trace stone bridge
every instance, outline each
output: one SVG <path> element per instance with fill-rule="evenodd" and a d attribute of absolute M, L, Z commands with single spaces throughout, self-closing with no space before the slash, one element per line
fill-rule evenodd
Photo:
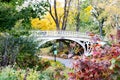
<path fill-rule="evenodd" d="M 91 43 L 90 36 L 89 36 L 85 33 L 70 31 L 47 31 L 33 30 L 32 32 L 31 30 L 31 35 L 29 35 L 33 37 L 35 41 L 39 42 L 39 47 L 49 41 L 55 40 L 58 39 L 62 39 L 71 40 L 76 42 L 82 46 L 84 50 L 84 54 L 89 54 L 91 50 L 91 48 L 89 47 Z"/>

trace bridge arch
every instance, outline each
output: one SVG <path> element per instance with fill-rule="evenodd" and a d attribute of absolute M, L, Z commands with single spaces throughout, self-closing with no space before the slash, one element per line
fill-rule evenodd
<path fill-rule="evenodd" d="M 79 40 L 77 40 L 70 38 L 63 38 L 65 39 L 61 38 L 57 38 L 55 39 L 50 39 L 42 40 L 39 45 L 38 47 L 40 48 L 42 45 L 50 41 L 57 40 L 61 40 L 61 39 L 65 40 L 69 40 L 73 41 L 77 43 L 83 48 L 85 54 L 87 52 L 86 48 L 85 44 L 86 46 L 86 42 L 83 41 L 83 42 Z M 90 43 L 89 41 L 88 43 Z"/>
<path fill-rule="evenodd" d="M 82 46 L 84 50 L 84 54 L 87 54 L 85 53 L 89 54 L 91 50 L 91 48 L 89 48 L 89 44 L 92 44 L 90 38 L 90 36 L 89 36 L 85 33 L 70 31 L 44 31 L 36 30 L 38 31 L 34 30 L 29 32 L 31 33 L 30 37 L 34 37 L 33 38 L 36 43 L 36 40 L 39 44 L 38 48 L 42 45 L 49 41 L 60 39 L 64 39 L 69 40 L 76 42 Z"/>

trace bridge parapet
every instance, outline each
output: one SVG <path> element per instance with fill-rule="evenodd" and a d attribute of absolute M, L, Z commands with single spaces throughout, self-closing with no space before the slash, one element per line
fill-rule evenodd
<path fill-rule="evenodd" d="M 31 31 L 32 35 L 34 35 L 36 37 L 49 37 L 47 36 L 51 37 L 49 36 L 58 37 L 56 36 L 63 37 L 86 37 L 90 38 L 90 36 L 89 36 L 85 33 L 78 32 L 70 31 L 41 31 L 39 30 L 35 31 L 37 30 L 33 31 L 35 30 Z"/>

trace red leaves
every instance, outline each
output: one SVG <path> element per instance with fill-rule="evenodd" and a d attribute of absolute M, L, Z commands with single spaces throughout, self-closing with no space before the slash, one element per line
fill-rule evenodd
<path fill-rule="evenodd" d="M 76 75 L 75 74 L 71 72 L 72 73 L 68 73 L 69 79 L 67 80 L 76 80 Z"/>
<path fill-rule="evenodd" d="M 99 40 L 101 39 L 97 36 L 89 34 L 92 36 L 93 45 L 92 46 L 92 55 L 90 57 L 82 56 L 84 57 L 75 58 L 75 62 L 73 62 L 73 65 L 74 73 L 71 74 L 73 75 L 69 75 L 69 80 L 109 80 L 113 79 L 109 76 L 111 76 L 112 73 L 113 75 L 113 70 L 110 69 L 110 68 L 113 63 L 111 61 L 114 57 L 115 60 L 119 60 L 118 63 L 116 61 L 114 64 L 116 63 L 117 65 L 117 66 L 115 65 L 114 67 L 118 67 L 120 70 L 120 43 L 116 44 L 112 44 L 112 46 L 106 45 L 103 46 L 97 43 L 98 39 Z M 114 38 L 111 34 L 111 38 L 114 39 Z M 118 57 L 119 55 L 119 59 Z M 74 78 L 73 76 L 74 74 Z"/>
<path fill-rule="evenodd" d="M 69 73 L 69 78 L 73 78 L 74 75 L 75 80 L 80 80 L 78 79 L 87 80 L 95 80 L 99 78 L 101 79 L 104 78 L 103 73 L 108 75 L 107 76 L 109 75 L 108 69 L 108 65 L 110 65 L 110 63 L 108 62 L 96 62 L 92 61 L 88 58 L 83 58 L 85 59 L 80 59 L 76 60 L 73 64 L 73 69 L 74 67 L 75 72 L 70 75 Z"/>
<path fill-rule="evenodd" d="M 112 73 L 112 71 L 108 68 L 112 65 L 111 64 L 110 60 L 113 58 L 118 58 L 116 57 L 120 56 L 120 47 L 117 45 L 112 45 L 111 47 L 107 45 L 102 48 L 100 47 L 102 46 L 94 45 L 93 52 L 94 52 L 92 56 L 90 57 L 82 56 L 84 57 L 78 58 L 77 57 L 77 61 L 76 59 L 74 63 L 73 61 L 73 68 L 75 71 L 75 72 L 71 74 L 73 75 L 69 75 L 69 80 L 81 80 L 79 79 L 86 80 L 103 80 L 103 79 L 107 80 L 111 79 L 109 77 Z M 74 74 L 74 78 L 73 76 Z"/>

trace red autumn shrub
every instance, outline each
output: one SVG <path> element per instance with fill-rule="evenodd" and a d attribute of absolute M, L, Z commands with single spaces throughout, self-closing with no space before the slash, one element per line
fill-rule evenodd
<path fill-rule="evenodd" d="M 120 45 L 119 43 L 110 45 L 105 45 L 103 46 L 97 43 L 95 42 L 97 42 L 95 37 L 93 35 L 92 38 L 94 38 L 95 43 L 93 43 L 92 48 L 92 52 L 91 56 L 87 57 L 88 56 L 83 56 L 79 58 L 73 62 L 73 66 L 74 72 L 72 72 L 68 73 L 69 76 L 69 80 L 113 80 L 113 77 L 110 77 L 115 73 L 117 72 L 114 72 L 114 70 L 117 66 L 118 71 L 119 69 L 120 71 L 120 67 L 114 63 L 116 62 L 118 64 L 119 61 L 120 63 L 120 59 L 118 58 L 120 55 Z M 111 69 L 110 70 L 111 65 L 113 68 Z M 114 79 L 114 80 L 118 80 L 116 79 L 118 78 Z M 115 64 L 115 66 L 112 65 Z M 99 41 L 98 37 L 97 38 Z M 116 60 L 113 60 L 114 59 Z"/>
<path fill-rule="evenodd" d="M 68 73 L 69 77 L 69 80 L 105 80 L 103 79 L 108 80 L 108 75 L 109 77 L 111 72 L 108 67 L 110 66 L 110 63 L 108 61 L 104 61 L 98 62 L 90 60 L 91 59 L 86 57 L 84 58 L 78 59 L 73 62 L 73 65 L 74 73 Z"/>

